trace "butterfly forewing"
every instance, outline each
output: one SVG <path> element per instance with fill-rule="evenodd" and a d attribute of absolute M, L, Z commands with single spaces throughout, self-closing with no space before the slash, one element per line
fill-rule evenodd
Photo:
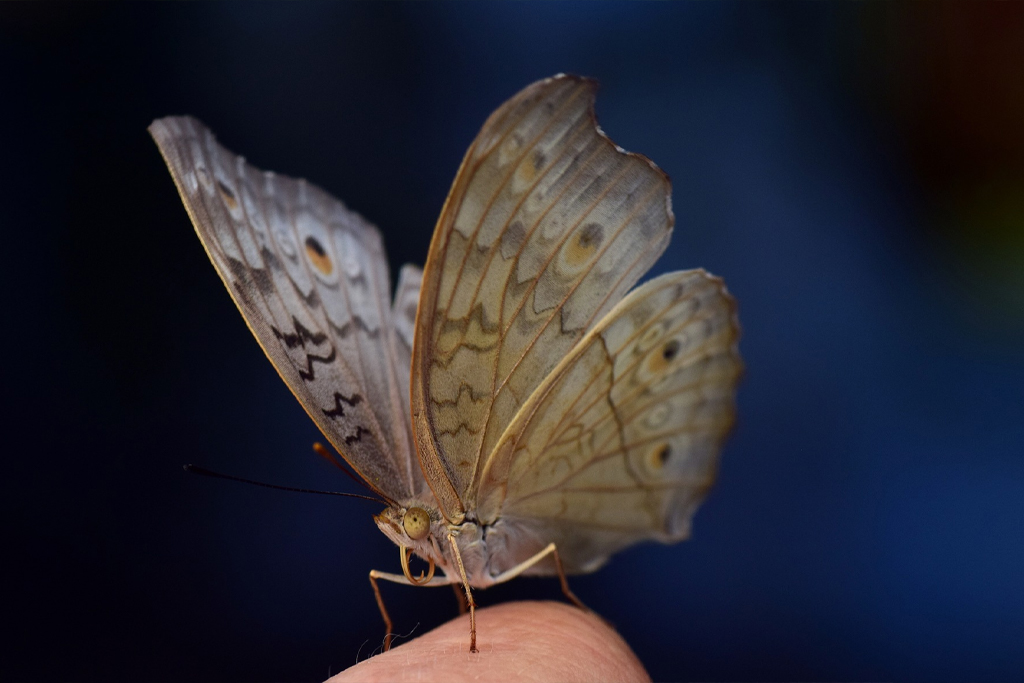
<path fill-rule="evenodd" d="M 422 279 L 422 269 L 406 263 L 401 269 L 392 307 L 392 320 L 395 333 L 394 354 L 394 366 L 397 372 L 399 383 L 405 390 L 401 407 L 404 425 L 411 425 L 409 395 L 411 360 L 416 317 Z M 413 485 L 412 491 L 415 496 L 429 491 L 419 464 L 416 460 L 411 467 L 411 473 Z"/>
<path fill-rule="evenodd" d="M 507 430 L 484 469 L 478 514 L 483 523 L 498 523 L 487 541 L 518 549 L 507 561 L 515 564 L 553 540 L 568 570 L 592 570 L 618 549 L 644 539 L 675 541 L 688 536 L 690 519 L 713 480 L 719 448 L 734 418 L 734 389 L 742 367 L 736 348 L 738 333 L 734 304 L 720 280 L 698 270 L 666 274 L 636 289 L 597 325 L 547 378 Z"/>
<path fill-rule="evenodd" d="M 488 120 L 466 155 L 438 223 L 425 269 L 413 357 L 413 423 L 421 461 L 446 516 L 455 522 L 474 504 L 483 461 L 534 389 L 603 313 L 609 311 L 660 255 L 669 239 L 673 222 L 668 178 L 647 159 L 618 149 L 597 127 L 593 112 L 594 82 L 563 75 L 533 84 L 503 105 Z"/>
<path fill-rule="evenodd" d="M 249 326 L 279 373 L 324 434 L 370 485 L 391 499 L 405 499 L 421 480 L 412 456 L 408 422 L 396 418 L 407 413 L 408 375 L 397 372 L 394 359 L 401 354 L 393 329 L 387 265 L 379 232 L 360 217 L 311 183 L 261 171 L 219 145 L 205 126 L 186 116 L 156 120 L 149 128 L 168 165 L 199 237 Z"/>
<path fill-rule="evenodd" d="M 396 334 L 395 355 L 395 365 L 400 374 L 404 372 L 405 381 L 404 385 L 409 387 L 409 377 L 416 316 L 422 279 L 422 270 L 415 266 L 407 264 L 401 268 L 391 313 L 393 324 Z"/>

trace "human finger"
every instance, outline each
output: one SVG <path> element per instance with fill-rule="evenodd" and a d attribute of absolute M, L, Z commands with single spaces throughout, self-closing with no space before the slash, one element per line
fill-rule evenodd
<path fill-rule="evenodd" d="M 478 653 L 469 653 L 469 615 L 463 615 L 417 638 L 355 665 L 331 678 L 328 683 L 395 681 L 444 681 L 448 683 L 491 681 L 602 681 L 647 682 L 651 679 L 628 645 L 608 624 L 595 615 L 563 603 L 551 602 L 513 602 L 477 610 Z"/>

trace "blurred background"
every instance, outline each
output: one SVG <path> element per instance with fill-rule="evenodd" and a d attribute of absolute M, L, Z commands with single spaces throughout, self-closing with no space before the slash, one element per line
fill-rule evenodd
<path fill-rule="evenodd" d="M 370 521 L 377 507 L 357 500 L 290 494 L 184 475 L 185 462 L 280 484 L 357 491 L 309 449 L 318 433 L 254 342 L 201 248 L 146 126 L 157 116 L 190 113 L 259 167 L 309 178 L 381 227 L 393 267 L 423 261 L 436 218 L 462 155 L 489 112 L 527 83 L 565 70 L 601 80 L 597 116 L 615 142 L 653 158 L 674 179 L 675 239 L 653 272 L 702 266 L 724 277 L 739 301 L 747 372 L 739 394 L 739 423 L 723 454 L 719 480 L 685 544 L 636 546 L 572 585 L 583 600 L 617 626 L 656 679 L 997 681 L 1024 677 L 1024 4 L 840 4 L 245 4 L 213 4 L 0 4 L 0 279 L 4 300 L 0 376 L 6 571 L 4 680 L 320 680 L 364 658 L 381 645 L 382 626 L 366 576 L 369 569 L 398 570 L 397 551 Z M 422 633 L 456 614 L 451 592 L 384 587 L 399 633 Z M 532 579 L 485 591 L 480 603 L 560 597 L 555 581 Z"/>

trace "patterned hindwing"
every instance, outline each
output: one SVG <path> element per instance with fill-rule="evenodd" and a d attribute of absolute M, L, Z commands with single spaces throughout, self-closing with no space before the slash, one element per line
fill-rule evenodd
<path fill-rule="evenodd" d="M 149 129 L 158 145 L 204 247 L 254 335 L 292 392 L 333 445 L 371 486 L 391 499 L 405 499 L 414 486 L 411 436 L 404 406 L 407 396 L 393 362 L 395 355 L 387 266 L 379 232 L 360 217 L 313 184 L 256 169 L 221 146 L 201 123 L 189 117 L 170 117 L 155 121 Z"/>
<path fill-rule="evenodd" d="M 673 224 L 668 177 L 647 159 L 618 148 L 598 128 L 593 110 L 595 84 L 587 79 L 559 76 L 532 84 L 503 105 L 487 120 L 464 159 L 436 228 L 426 266 L 413 355 L 412 396 L 414 431 L 422 466 L 447 518 L 457 522 L 474 504 L 482 463 L 516 413 L 546 375 L 600 317 L 612 308 L 666 248 Z"/>
<path fill-rule="evenodd" d="M 571 571 L 592 571 L 618 549 L 644 539 L 672 542 L 688 536 L 691 518 L 713 481 L 720 447 L 734 419 L 735 388 L 742 366 L 737 350 L 738 328 L 734 305 L 721 280 L 701 270 L 668 273 L 639 287 L 598 323 L 541 385 L 509 427 L 485 467 L 478 512 L 482 522 L 495 525 L 487 541 L 504 547 L 509 562 L 521 561 L 550 542 L 557 543 L 561 557 Z"/>

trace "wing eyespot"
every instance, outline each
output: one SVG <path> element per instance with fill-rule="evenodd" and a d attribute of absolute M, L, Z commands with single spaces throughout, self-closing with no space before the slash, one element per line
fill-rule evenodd
<path fill-rule="evenodd" d="M 662 357 L 665 361 L 670 362 L 677 357 L 680 348 L 680 344 L 678 340 L 672 339 L 663 346 L 662 351 Z"/>
<path fill-rule="evenodd" d="M 222 199 L 231 211 L 235 211 L 239 205 L 233 191 L 219 179 L 216 182 L 217 189 Z"/>
<path fill-rule="evenodd" d="M 322 274 L 326 276 L 330 275 L 334 269 L 333 263 L 329 255 L 319 241 L 314 236 L 307 236 L 304 242 L 305 249 L 307 256 L 314 267 Z"/>
<path fill-rule="evenodd" d="M 645 367 L 645 373 L 648 378 L 653 381 L 671 368 L 674 361 L 680 357 L 682 346 L 678 339 L 670 339 L 659 347 L 655 347 L 647 352 Z M 656 387 L 652 384 L 650 388 L 653 389 Z"/>
<path fill-rule="evenodd" d="M 588 263 L 600 247 L 604 240 L 604 227 L 600 224 L 592 222 L 583 225 L 566 245 L 565 250 L 565 261 L 573 272 Z"/>
<path fill-rule="evenodd" d="M 661 472 L 667 464 L 672 455 L 672 450 L 671 445 L 667 443 L 663 443 L 651 451 L 648 456 L 648 464 L 651 470 L 655 472 Z"/>

